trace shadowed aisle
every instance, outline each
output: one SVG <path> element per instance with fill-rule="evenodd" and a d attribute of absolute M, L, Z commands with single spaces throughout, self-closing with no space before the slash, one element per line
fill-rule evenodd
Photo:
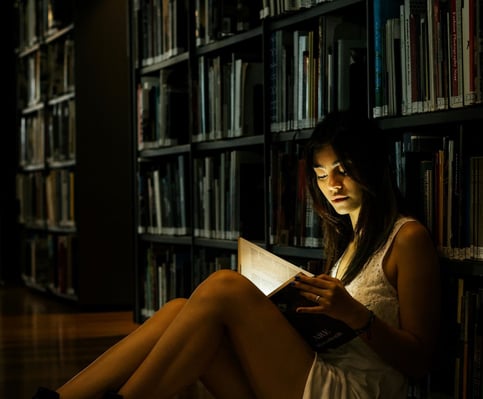
<path fill-rule="evenodd" d="M 131 311 L 97 312 L 83 313 L 73 305 L 58 302 L 24 287 L 0 286 L 0 399 L 30 399 L 39 385 L 55 388 L 86 366 L 109 347 L 136 328 Z"/>

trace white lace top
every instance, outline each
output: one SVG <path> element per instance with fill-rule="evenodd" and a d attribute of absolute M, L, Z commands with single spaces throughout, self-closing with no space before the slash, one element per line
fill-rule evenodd
<path fill-rule="evenodd" d="M 362 339 L 358 338 L 327 353 L 318 354 L 315 360 L 307 381 L 303 399 L 347 399 L 351 398 L 368 399 L 401 399 L 407 397 L 407 380 L 402 374 L 384 362 Z M 361 272 L 346 288 L 351 295 L 374 312 L 378 318 L 394 326 L 399 326 L 399 304 L 396 290 L 389 282 L 382 268 L 382 262 L 398 231 L 406 222 L 415 220 L 410 218 L 400 218 L 395 224 L 393 230 L 384 246 L 371 257 Z M 336 264 L 331 274 L 336 275 Z"/>

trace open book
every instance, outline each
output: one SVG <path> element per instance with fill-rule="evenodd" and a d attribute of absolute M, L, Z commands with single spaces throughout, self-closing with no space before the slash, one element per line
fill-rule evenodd
<path fill-rule="evenodd" d="M 299 290 L 290 285 L 296 275 L 302 273 L 308 276 L 313 276 L 313 274 L 287 261 L 249 241 L 241 237 L 238 240 L 238 271 L 252 282 L 266 295 L 273 301 L 288 320 L 315 351 L 320 352 L 336 347 L 353 339 L 356 335 L 353 329 L 341 321 L 323 314 L 297 313 L 296 308 L 302 306 L 315 306 L 316 304 L 300 295 Z"/>

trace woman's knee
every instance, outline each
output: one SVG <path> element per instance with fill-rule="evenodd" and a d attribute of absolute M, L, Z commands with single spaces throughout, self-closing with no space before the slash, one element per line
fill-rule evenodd
<path fill-rule="evenodd" d="M 148 321 L 156 322 L 158 319 L 164 323 L 167 319 L 173 319 L 180 312 L 187 302 L 187 298 L 176 298 L 171 300 L 170 300 L 163 305 L 159 310 L 152 315 Z"/>
<path fill-rule="evenodd" d="M 187 301 L 187 299 L 185 298 L 176 298 L 170 300 L 163 305 L 164 308 L 168 308 L 174 310 L 181 310 L 181 308 L 183 308 Z"/>
<path fill-rule="evenodd" d="M 254 286 L 243 276 L 238 272 L 228 269 L 222 269 L 211 274 L 197 289 L 199 295 L 205 295 L 209 297 L 226 298 L 224 299 L 233 298 L 237 298 L 250 296 L 250 291 L 254 291 Z"/>
<path fill-rule="evenodd" d="M 222 287 L 243 287 L 246 283 L 246 279 L 239 273 L 235 271 L 228 269 L 222 269 L 213 273 L 205 280 L 212 284 L 220 285 Z"/>

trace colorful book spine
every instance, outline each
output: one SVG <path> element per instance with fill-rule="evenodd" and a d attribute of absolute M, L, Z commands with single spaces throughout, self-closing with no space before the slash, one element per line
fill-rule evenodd
<path fill-rule="evenodd" d="M 387 114 L 386 76 L 385 59 L 385 31 L 386 21 L 390 18 L 394 18 L 399 16 L 399 1 L 393 0 L 375 0 L 373 9 L 374 27 L 374 98 L 373 117 L 381 117 Z"/>

